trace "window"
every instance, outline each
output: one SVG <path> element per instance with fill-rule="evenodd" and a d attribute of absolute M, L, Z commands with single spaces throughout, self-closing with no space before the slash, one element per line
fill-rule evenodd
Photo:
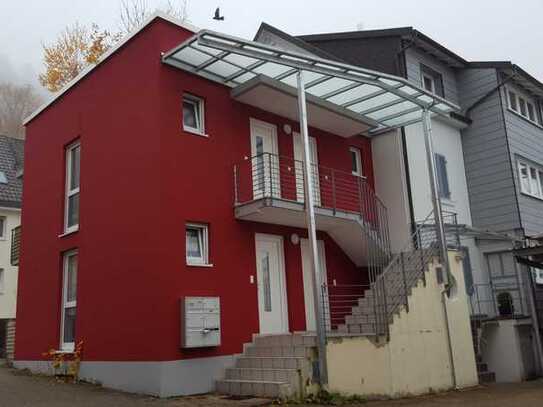
<path fill-rule="evenodd" d="M 72 251 L 64 254 L 63 259 L 63 279 L 62 302 L 61 339 L 61 350 L 66 351 L 73 351 L 75 342 L 75 325 L 76 317 L 77 295 L 77 282 L 78 260 L 78 255 L 77 251 Z"/>
<path fill-rule="evenodd" d="M 183 129 L 187 131 L 201 135 L 205 135 L 204 124 L 204 103 L 202 99 L 194 96 L 185 95 L 183 98 Z"/>
<path fill-rule="evenodd" d="M 421 64 L 421 70 L 422 84 L 425 90 L 442 97 L 444 97 L 444 91 L 442 75 L 436 71 L 426 66 Z"/>
<path fill-rule="evenodd" d="M 517 97 L 515 93 L 511 91 L 508 91 L 509 97 L 509 107 L 513 110 L 517 111 L 518 110 Z"/>
<path fill-rule="evenodd" d="M 0 216 L 0 240 L 2 240 L 6 239 L 6 217 L 4 217 Z"/>
<path fill-rule="evenodd" d="M 207 225 L 197 224 L 186 224 L 186 261 L 188 265 L 208 265 L 208 229 Z"/>
<path fill-rule="evenodd" d="M 434 80 L 432 77 L 425 74 L 423 74 L 423 84 L 425 89 L 432 93 L 435 93 L 435 89 Z"/>
<path fill-rule="evenodd" d="M 5 172 L 1 171 L 0 172 L 0 184 L 8 184 L 8 182 Z"/>
<path fill-rule="evenodd" d="M 531 268 L 533 275 L 535 283 L 539 285 L 543 285 L 543 269 L 535 268 Z"/>
<path fill-rule="evenodd" d="M 361 176 L 363 175 L 362 164 L 361 153 L 360 149 L 354 147 L 350 147 L 350 151 L 352 167 L 352 174 L 354 175 Z"/>
<path fill-rule="evenodd" d="M 65 209 L 65 231 L 66 233 L 78 230 L 79 226 L 79 203 L 80 181 L 80 144 L 78 142 L 69 146 L 66 150 L 66 186 Z"/>
<path fill-rule="evenodd" d="M 450 199 L 451 195 L 449 184 L 447 169 L 447 161 L 444 155 L 439 154 L 435 154 L 435 158 L 437 177 L 439 191 L 438 191 L 441 198 Z"/>
<path fill-rule="evenodd" d="M 0 294 L 4 294 L 5 290 L 5 281 L 4 270 L 2 269 L 0 269 Z"/>
<path fill-rule="evenodd" d="M 520 92 L 509 89 L 508 88 L 507 93 L 508 108 L 512 111 L 527 119 L 532 122 L 541 126 L 540 112 L 538 104 L 525 95 L 522 96 Z"/>
<path fill-rule="evenodd" d="M 471 296 L 474 291 L 474 285 L 473 272 L 469 253 L 469 249 L 466 247 L 461 247 L 461 251 L 463 255 L 463 261 L 462 259 L 464 277 L 466 290 L 468 295 Z"/>
<path fill-rule="evenodd" d="M 543 169 L 527 163 L 522 161 L 518 161 L 519 177 L 519 181 L 521 192 L 528 195 L 541 199 L 543 199 Z"/>

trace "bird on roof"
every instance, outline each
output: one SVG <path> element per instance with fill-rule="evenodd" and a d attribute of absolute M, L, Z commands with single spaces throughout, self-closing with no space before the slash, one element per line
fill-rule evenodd
<path fill-rule="evenodd" d="M 222 21 L 224 20 L 224 16 L 221 16 L 220 13 L 220 9 L 221 8 L 217 7 L 214 14 L 213 19 L 218 21 Z"/>

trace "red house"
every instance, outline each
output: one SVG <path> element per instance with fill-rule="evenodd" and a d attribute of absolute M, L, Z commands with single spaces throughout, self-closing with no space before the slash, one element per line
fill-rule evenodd
<path fill-rule="evenodd" d="M 16 366 L 40 370 L 50 369 L 42 353 L 52 348 L 70 352 L 79 341 L 84 341 L 81 377 L 115 388 L 164 396 L 210 392 L 256 334 L 283 334 L 316 330 L 311 271 L 304 210 L 303 165 L 296 96 L 288 85 L 270 79 L 266 70 L 237 86 L 232 67 L 257 69 L 260 61 L 241 61 L 244 56 L 211 51 L 212 63 L 201 60 L 190 44 L 195 30 L 159 14 L 27 120 L 21 253 L 17 318 Z M 322 276 L 327 294 L 325 308 L 327 330 L 346 329 L 346 316 L 369 284 L 376 256 L 388 256 L 386 211 L 373 191 L 372 154 L 368 131 L 383 123 L 338 107 L 323 98 L 308 94 L 310 149 Z M 276 65 L 276 75 L 289 76 L 289 66 Z M 342 309 L 331 300 L 336 294 L 347 299 Z M 314 336 L 307 334 L 299 339 L 314 345 Z M 319 78 L 306 78 L 310 85 L 318 86 Z M 281 386 L 267 393 L 282 394 Z"/>

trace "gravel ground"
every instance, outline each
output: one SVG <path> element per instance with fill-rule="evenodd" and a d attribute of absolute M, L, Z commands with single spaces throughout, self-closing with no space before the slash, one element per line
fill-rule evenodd
<path fill-rule="evenodd" d="M 35 376 L 19 371 L 0 366 L 0 407 L 102 407 L 173 407 L 206 406 L 212 405 L 228 407 L 270 405 L 269 401 L 256 399 L 238 400 L 231 400 L 211 395 L 192 397 L 185 397 L 170 399 L 160 399 L 123 393 L 109 390 L 97 386 L 86 384 L 66 384 L 49 377 Z M 543 380 L 518 384 L 496 385 L 457 392 L 453 392 L 436 395 L 391 401 L 384 401 L 365 403 L 364 407 L 393 407 L 397 406 L 450 407 L 539 407 L 543 406 Z"/>

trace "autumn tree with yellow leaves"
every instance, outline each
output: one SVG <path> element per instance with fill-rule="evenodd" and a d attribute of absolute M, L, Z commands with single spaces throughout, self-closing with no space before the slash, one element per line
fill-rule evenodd
<path fill-rule="evenodd" d="M 64 29 L 54 42 L 43 46 L 45 71 L 39 75 L 39 82 L 51 92 L 56 92 L 63 88 L 66 84 L 76 77 L 88 66 L 98 63 L 102 55 L 118 42 L 123 36 L 128 34 L 142 24 L 152 12 L 146 0 L 120 0 L 120 32 L 114 33 L 108 30 L 101 30 L 97 24 L 93 24 L 89 27 L 77 23 Z M 187 17 L 186 8 L 188 0 L 166 0 L 162 7 L 164 12 L 178 19 L 186 21 Z"/>
<path fill-rule="evenodd" d="M 39 75 L 39 82 L 51 92 L 56 92 L 61 89 L 64 85 L 76 77 L 88 65 L 98 63 L 102 54 L 103 54 L 118 41 L 120 34 L 112 34 L 106 30 L 100 30 L 96 24 L 92 24 L 90 29 L 77 23 L 72 26 L 67 27 L 58 37 L 54 43 L 43 46 L 44 52 L 44 63 L 46 68 L 45 72 Z"/>

